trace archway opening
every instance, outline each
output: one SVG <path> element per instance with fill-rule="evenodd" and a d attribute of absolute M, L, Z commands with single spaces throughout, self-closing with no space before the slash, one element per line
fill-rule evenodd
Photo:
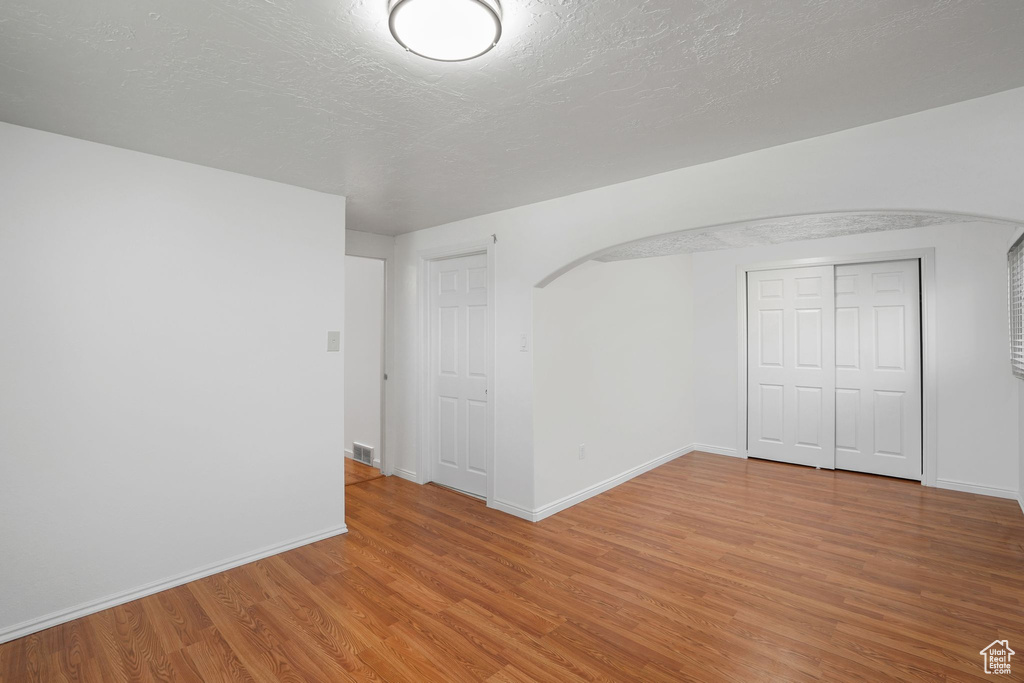
<path fill-rule="evenodd" d="M 938 427 L 935 485 L 993 490 L 1017 477 L 1018 389 L 1006 363 L 1007 335 L 1006 251 L 1021 229 L 1011 222 L 938 212 L 860 212 L 791 217 L 672 233 L 612 247 L 584 257 L 546 278 L 534 292 L 534 423 L 536 498 L 539 510 L 576 501 L 694 449 L 724 455 L 739 454 L 739 348 L 738 273 L 744 265 L 829 257 L 869 259 L 872 253 L 932 249 L 936 256 L 937 402 L 950 417 Z M 981 433 L 987 445 L 982 456 L 974 443 Z"/>

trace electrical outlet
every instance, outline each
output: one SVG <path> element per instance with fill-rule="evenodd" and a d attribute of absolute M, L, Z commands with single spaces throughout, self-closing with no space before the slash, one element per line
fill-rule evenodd
<path fill-rule="evenodd" d="M 327 352 L 340 352 L 341 348 L 341 335 L 340 331 L 328 331 L 328 345 Z"/>
<path fill-rule="evenodd" d="M 586 444 L 580 444 L 578 448 L 578 454 L 579 460 L 586 460 Z"/>

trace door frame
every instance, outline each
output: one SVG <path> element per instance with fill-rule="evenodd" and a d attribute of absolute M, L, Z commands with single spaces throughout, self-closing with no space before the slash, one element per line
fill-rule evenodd
<path fill-rule="evenodd" d="M 486 491 L 486 505 L 493 508 L 495 484 L 495 455 L 496 451 L 495 404 L 498 396 L 497 385 L 494 377 L 495 357 L 495 241 L 491 235 L 481 240 L 418 252 L 419 328 L 420 332 L 417 375 L 419 388 L 418 417 L 417 483 L 422 485 L 433 481 L 433 470 L 430 455 L 430 444 L 434 434 L 432 416 L 432 396 L 435 386 L 430 371 L 430 360 L 434 343 L 432 325 L 433 318 L 430 314 L 430 267 L 433 262 L 484 254 L 487 258 L 487 315 L 485 325 L 488 337 L 485 343 L 488 380 L 487 425 L 489 432 L 487 439 L 490 450 L 487 456 L 488 465 Z"/>
<path fill-rule="evenodd" d="M 929 248 L 785 260 L 742 265 L 737 268 L 738 327 L 738 379 L 737 456 L 748 459 L 747 437 L 748 404 L 747 333 L 747 274 L 751 272 L 812 266 L 836 266 L 849 264 L 912 260 L 920 260 L 921 300 L 922 390 L 922 485 L 936 487 L 938 453 L 937 433 L 936 312 L 935 279 L 935 248 Z"/>

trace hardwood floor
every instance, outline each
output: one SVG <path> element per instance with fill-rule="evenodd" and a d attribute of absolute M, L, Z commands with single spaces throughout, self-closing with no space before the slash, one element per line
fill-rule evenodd
<path fill-rule="evenodd" d="M 437 487 L 421 487 L 393 477 L 346 488 L 349 533 L 260 561 L 0 646 L 0 681 L 60 680 L 539 681 L 985 680 L 979 651 L 998 637 L 1024 653 L 1024 517 L 1015 502 L 927 488 L 903 481 L 693 453 L 536 525 L 485 508 L 482 503 Z M 1024 675 L 1024 654 L 1012 666 Z"/>
<path fill-rule="evenodd" d="M 378 468 L 366 465 L 349 458 L 345 458 L 345 486 L 347 486 L 373 480 L 384 476 Z"/>

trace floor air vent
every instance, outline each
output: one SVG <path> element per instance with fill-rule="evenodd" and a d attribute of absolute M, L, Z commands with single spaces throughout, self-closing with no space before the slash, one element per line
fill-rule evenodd
<path fill-rule="evenodd" d="M 353 458 L 358 462 L 372 466 L 374 449 L 372 447 L 357 443 L 353 443 Z"/>

